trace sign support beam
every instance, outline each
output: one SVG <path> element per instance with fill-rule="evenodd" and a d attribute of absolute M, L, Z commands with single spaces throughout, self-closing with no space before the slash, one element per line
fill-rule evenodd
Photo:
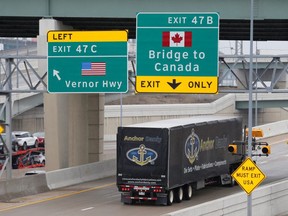
<path fill-rule="evenodd" d="M 251 158 L 252 154 L 252 93 L 253 71 L 253 34 L 254 28 L 253 30 L 254 18 L 254 0 L 251 0 L 250 13 L 250 54 L 249 81 L 249 98 L 248 117 L 248 158 Z M 252 193 L 251 195 L 247 195 L 247 216 L 252 216 Z"/>

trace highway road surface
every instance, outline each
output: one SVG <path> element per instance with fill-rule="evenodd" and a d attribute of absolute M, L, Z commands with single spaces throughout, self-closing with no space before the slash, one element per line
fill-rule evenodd
<path fill-rule="evenodd" d="M 171 206 L 156 206 L 150 203 L 146 204 L 125 205 L 120 202 L 120 194 L 117 190 L 115 183 L 115 176 L 107 178 L 60 189 L 32 196 L 24 197 L 12 200 L 6 203 L 0 203 L 0 215 L 7 216 L 13 216 L 17 215 L 26 216 L 36 215 L 47 216 L 87 216 L 91 215 L 96 216 L 108 216 L 112 215 L 123 216 L 145 216 L 149 215 L 158 216 L 184 208 L 192 206 L 226 196 L 239 192 L 243 192 L 239 186 L 232 187 L 210 186 L 196 192 L 190 201 L 182 201 L 180 204 L 176 203 Z M 257 166 L 268 176 L 260 186 L 287 178 L 288 174 L 288 166 L 285 165 L 288 163 L 288 147 L 287 140 L 283 140 L 284 136 L 282 141 L 278 141 L 271 146 L 272 154 L 268 157 L 262 157 L 257 159 Z"/>

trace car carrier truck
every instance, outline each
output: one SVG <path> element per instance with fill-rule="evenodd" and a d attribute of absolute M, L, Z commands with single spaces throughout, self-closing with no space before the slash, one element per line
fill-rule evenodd
<path fill-rule="evenodd" d="M 138 201 L 153 200 L 157 204 L 170 205 L 174 202 L 180 202 L 184 199 L 189 200 L 192 196 L 195 190 L 203 188 L 208 184 L 212 182 L 217 182 L 223 185 L 233 185 L 235 181 L 231 178 L 231 174 L 242 162 L 243 158 L 241 154 L 237 155 L 232 155 L 227 149 L 229 144 L 236 140 L 242 140 L 242 119 L 236 117 L 214 116 L 194 116 L 196 117 L 181 119 L 173 119 L 137 124 L 118 128 L 117 139 L 117 185 L 118 189 L 121 193 L 121 201 L 128 205 Z"/>

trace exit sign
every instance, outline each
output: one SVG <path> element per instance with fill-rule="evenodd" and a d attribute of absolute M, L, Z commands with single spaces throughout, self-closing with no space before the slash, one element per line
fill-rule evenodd
<path fill-rule="evenodd" d="M 146 13 L 138 13 L 136 21 L 137 23 L 136 29 L 137 45 L 137 54 L 136 59 L 137 63 L 136 88 L 136 92 L 175 93 L 218 93 L 218 52 L 219 30 L 219 13 Z"/>
<path fill-rule="evenodd" d="M 128 32 L 123 30 L 124 31 L 49 31 L 47 36 L 48 40 L 48 93 L 124 93 L 128 91 L 128 73 L 127 66 L 128 56 L 127 48 Z"/>

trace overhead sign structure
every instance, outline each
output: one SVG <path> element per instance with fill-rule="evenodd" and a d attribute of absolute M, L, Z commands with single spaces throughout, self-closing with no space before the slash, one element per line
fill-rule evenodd
<path fill-rule="evenodd" d="M 124 31 L 49 31 L 47 36 L 48 38 L 48 92 L 53 93 L 124 93 L 128 91 L 128 72 L 127 68 L 128 54 L 127 48 L 128 32 L 123 30 Z"/>
<path fill-rule="evenodd" d="M 136 91 L 145 93 L 149 92 L 154 93 L 218 93 L 218 52 L 219 30 L 219 17 L 218 13 L 137 13 L 136 24 L 137 49 L 136 58 L 137 62 L 136 67 Z"/>
<path fill-rule="evenodd" d="M 232 176 L 247 194 L 250 195 L 253 190 L 266 178 L 265 174 L 262 172 L 252 160 L 252 159 L 248 157 L 232 174 Z"/>

